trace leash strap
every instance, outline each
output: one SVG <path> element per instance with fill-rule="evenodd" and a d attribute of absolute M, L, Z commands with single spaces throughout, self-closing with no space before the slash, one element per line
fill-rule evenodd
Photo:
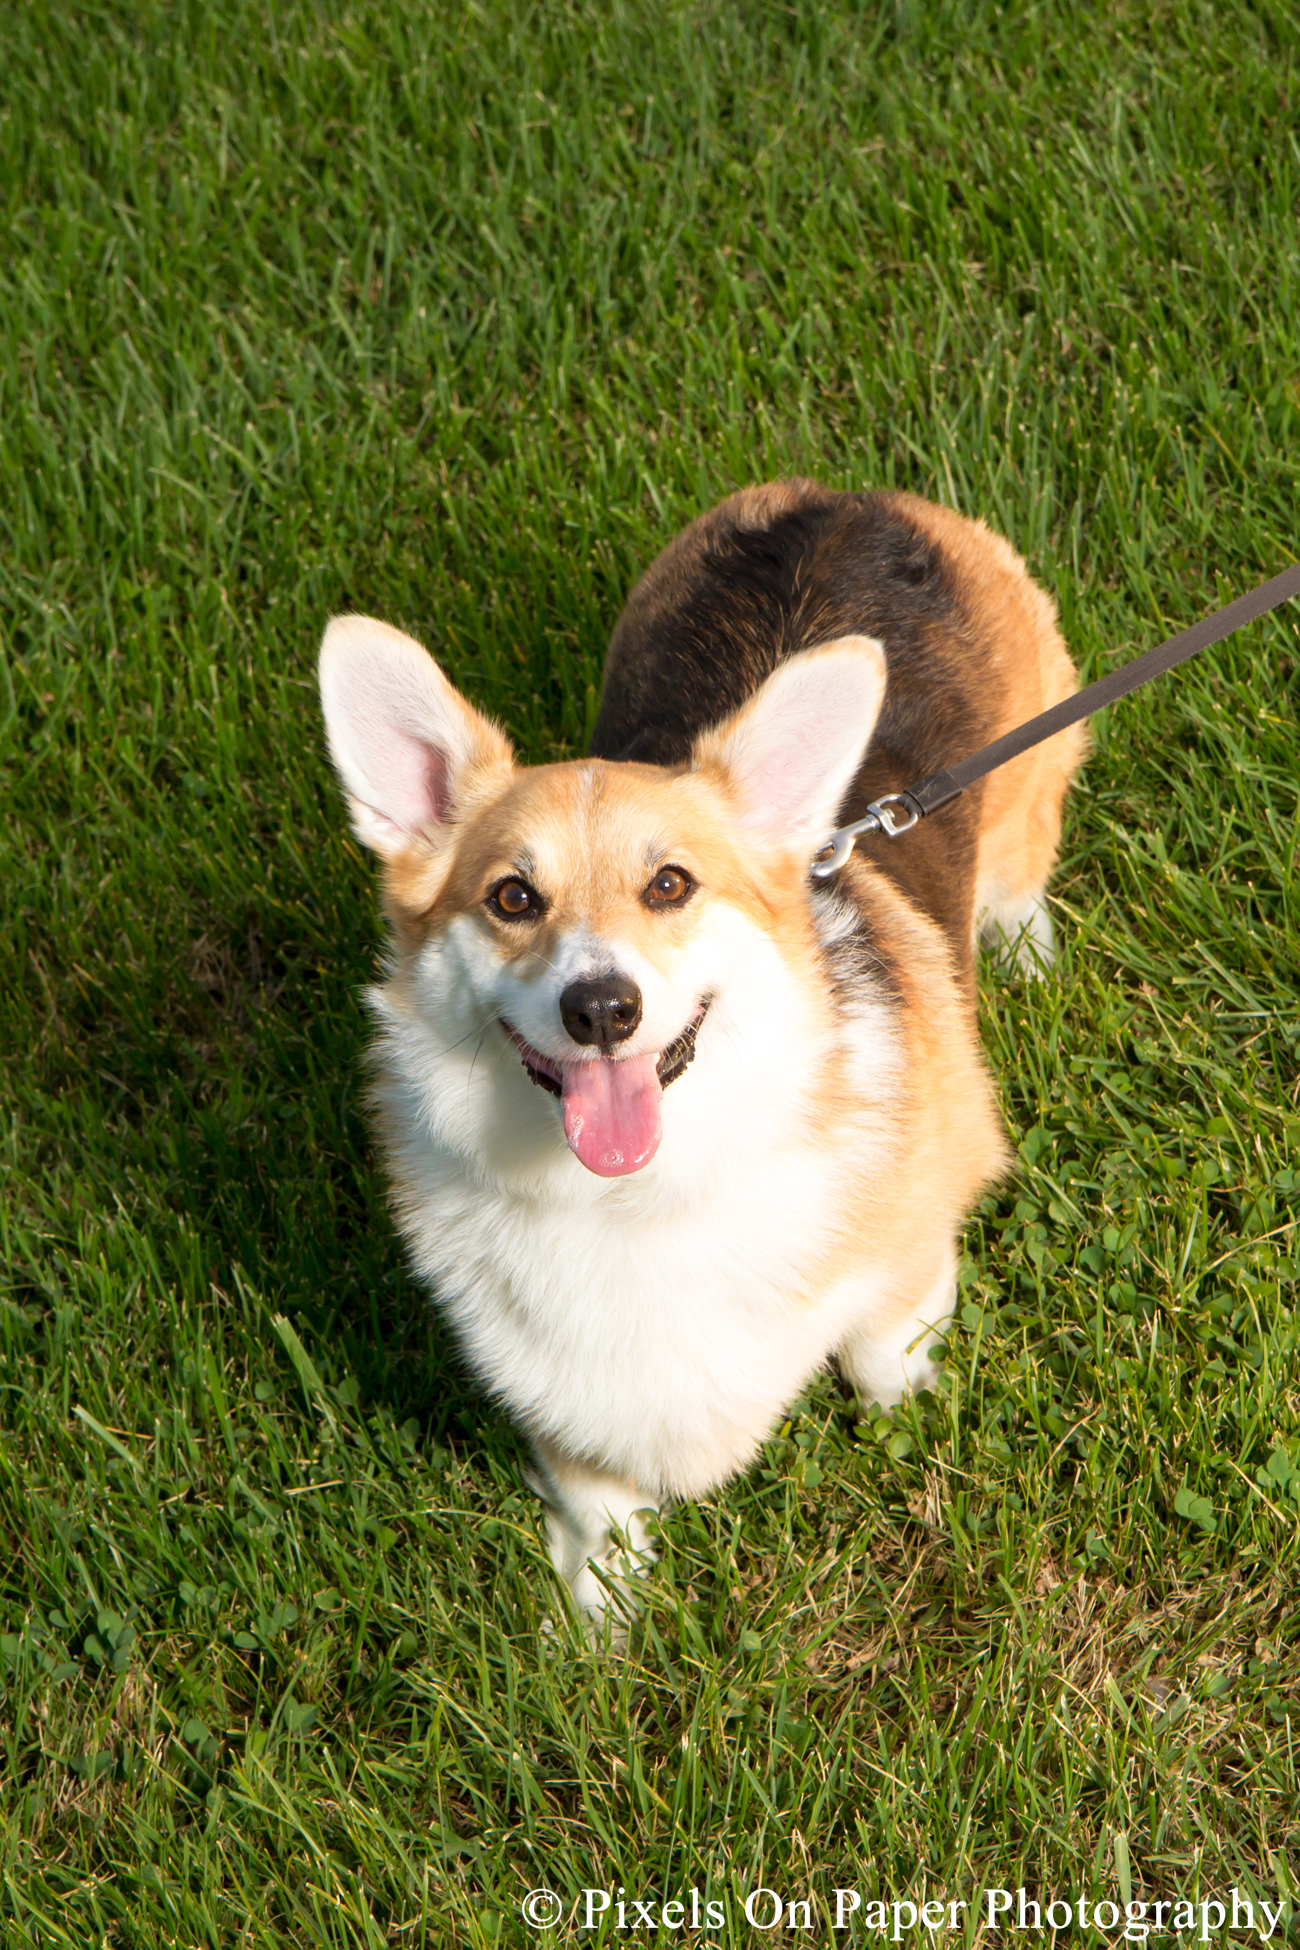
<path fill-rule="evenodd" d="M 1064 700 L 950 768 L 936 772 L 916 784 L 872 802 L 864 819 L 835 831 L 814 857 L 813 876 L 826 878 L 845 863 L 859 834 L 879 831 L 894 839 L 957 798 L 967 787 L 1035 745 L 1128 694 L 1277 607 L 1300 592 L 1299 562 L 1183 631 Z"/>

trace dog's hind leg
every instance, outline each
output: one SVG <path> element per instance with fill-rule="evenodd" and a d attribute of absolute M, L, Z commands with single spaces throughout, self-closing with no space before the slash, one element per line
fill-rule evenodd
<path fill-rule="evenodd" d="M 853 1327 L 836 1350 L 839 1367 L 864 1402 L 876 1401 L 887 1407 L 897 1404 L 906 1393 L 931 1385 L 938 1375 L 931 1349 L 951 1318 L 956 1298 L 956 1255 L 951 1245 L 944 1250 L 922 1286 L 919 1299 L 909 1305 L 901 1294 L 896 1305 L 876 1308 Z"/>
<path fill-rule="evenodd" d="M 984 904 L 978 916 L 978 938 L 981 949 L 992 954 L 1001 969 L 1031 978 L 1041 977 L 1052 964 L 1055 954 L 1055 942 L 1052 924 L 1041 889 L 1007 896 L 998 888 L 981 888 Z"/>
<path fill-rule="evenodd" d="M 975 897 L 976 929 L 980 946 L 993 954 L 1002 969 L 1031 978 L 1042 977 L 1054 960 L 1055 942 L 1044 898 L 1059 846 L 1063 800 L 1073 770 L 1086 749 L 1083 729 L 1074 726 L 1008 764 L 987 782 Z"/>
<path fill-rule="evenodd" d="M 549 1549 L 553 1563 L 571 1590 L 575 1604 L 594 1636 L 599 1634 L 607 1614 L 614 1613 L 614 1640 L 620 1639 L 626 1619 L 635 1609 L 630 1580 L 645 1575 L 655 1557 L 645 1516 L 658 1510 L 657 1499 L 638 1491 L 633 1483 L 575 1460 L 542 1437 L 533 1442 L 538 1465 L 530 1480 L 546 1507 Z"/>
<path fill-rule="evenodd" d="M 1044 897 L 1059 849 L 1063 801 L 1073 774 L 1087 751 L 1087 733 L 1077 724 L 1058 733 L 994 771 L 983 783 L 975 901 L 978 940 L 1004 970 L 1031 978 L 1043 976 L 1054 959 L 1054 940 Z M 1029 581 L 1018 559 L 1017 578 L 1008 588 L 1003 620 L 1020 654 L 1006 663 L 1012 723 L 1023 722 L 1073 693 L 1077 680 L 1048 598 Z"/>
<path fill-rule="evenodd" d="M 1062 801 L 1069 777 L 1068 763 L 1081 740 L 1063 754 L 1051 751 L 1054 743 L 1068 744 L 1068 734 L 1063 734 L 1036 752 L 1027 753 L 1006 768 L 1014 777 L 987 797 L 993 807 L 1017 790 L 1008 816 L 981 834 L 975 904 L 978 941 L 1004 971 L 1032 979 L 1042 977 L 1054 961 L 1055 943 L 1045 895 L 1059 843 Z"/>

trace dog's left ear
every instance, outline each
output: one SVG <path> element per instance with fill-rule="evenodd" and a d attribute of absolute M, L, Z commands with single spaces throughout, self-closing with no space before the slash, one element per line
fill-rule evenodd
<path fill-rule="evenodd" d="M 886 669 L 882 645 L 871 637 L 850 635 L 786 659 L 738 712 L 697 739 L 692 758 L 697 769 L 721 774 L 724 786 L 736 803 L 742 831 L 760 845 L 797 848 L 816 847 L 834 827 L 838 810 L 861 762 L 876 722 L 885 691 Z"/>

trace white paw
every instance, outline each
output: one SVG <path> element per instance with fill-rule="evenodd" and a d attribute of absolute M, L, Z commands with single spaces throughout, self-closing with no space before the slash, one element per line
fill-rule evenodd
<path fill-rule="evenodd" d="M 908 1394 L 936 1384 L 939 1374 L 933 1349 L 948 1327 L 956 1300 L 956 1268 L 950 1257 L 927 1295 L 914 1312 L 889 1330 L 881 1331 L 869 1320 L 848 1336 L 837 1352 L 840 1367 L 864 1402 L 876 1401 L 884 1407 L 894 1407 Z"/>
<path fill-rule="evenodd" d="M 978 929 L 981 949 L 992 954 L 999 967 L 1030 979 L 1041 979 L 1052 965 L 1055 957 L 1055 940 L 1051 919 L 1043 899 L 1034 897 L 1020 904 L 987 909 L 979 916 Z"/>
<path fill-rule="evenodd" d="M 548 1457 L 540 1460 L 546 1474 L 529 1472 L 529 1481 L 546 1505 L 548 1546 L 553 1565 L 569 1589 L 577 1613 L 589 1639 L 600 1643 L 608 1625 L 613 1643 L 623 1643 L 628 1621 L 637 1611 L 636 1585 L 647 1575 L 656 1557 L 648 1521 L 658 1507 L 631 1487 L 578 1465 Z"/>

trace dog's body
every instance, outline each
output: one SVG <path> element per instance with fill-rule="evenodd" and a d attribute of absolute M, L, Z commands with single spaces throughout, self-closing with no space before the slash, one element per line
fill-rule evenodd
<path fill-rule="evenodd" d="M 643 1546 L 642 1512 L 670 1494 L 700 1494 L 744 1465 L 792 1397 L 832 1352 L 861 1393 L 890 1404 L 930 1374 L 928 1345 L 952 1313 L 957 1232 L 975 1197 L 1004 1168 L 1004 1144 L 976 1035 L 973 958 L 976 928 L 1023 961 L 1051 954 L 1043 894 L 1058 843 L 1061 802 L 1083 740 L 1069 732 L 1025 755 L 905 839 L 867 842 L 826 888 L 809 881 L 810 856 L 833 824 L 860 816 L 867 802 L 960 758 L 1074 690 L 1074 676 L 1050 607 L 1012 551 L 984 528 L 906 495 L 838 495 L 795 481 L 740 493 L 679 535 L 633 591 L 612 644 L 591 759 L 519 772 L 501 735 L 470 709 L 411 640 L 364 618 L 336 620 L 322 650 L 322 685 L 332 746 L 361 836 L 384 856 L 395 949 L 390 979 L 375 992 L 379 1118 L 401 1231 L 473 1364 L 534 1439 L 556 1562 L 584 1609 L 598 1616 L 624 1560 L 610 1525 Z"/>

